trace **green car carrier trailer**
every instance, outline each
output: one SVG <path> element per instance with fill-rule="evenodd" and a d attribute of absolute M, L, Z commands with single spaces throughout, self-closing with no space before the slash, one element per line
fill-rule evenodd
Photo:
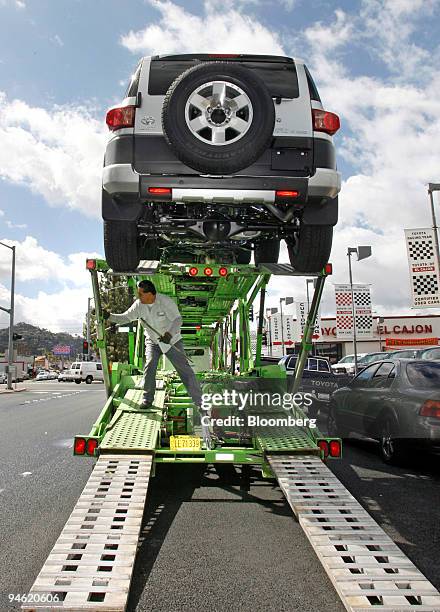
<path fill-rule="evenodd" d="M 323 436 L 295 401 L 288 409 L 269 403 L 252 414 L 252 425 L 236 426 L 244 414 L 219 405 L 216 422 L 224 422 L 214 448 L 204 448 L 199 414 L 178 377 L 164 356 L 158 368 L 154 403 L 148 410 L 142 408 L 145 352 L 144 329 L 140 320 L 127 330 L 129 362 L 108 364 L 105 321 L 102 311 L 99 276 L 114 275 L 103 260 L 88 259 L 86 264 L 91 274 L 95 302 L 97 341 L 104 373 L 107 401 L 88 435 L 76 435 L 73 453 L 79 457 L 97 457 L 96 465 L 76 505 L 30 591 L 34 603 L 21 606 L 23 610 L 122 611 L 126 609 L 149 482 L 158 463 L 171 463 L 178 470 L 180 465 L 190 463 L 214 464 L 220 471 L 228 465 L 240 469 L 244 488 L 251 468 L 260 470 L 263 478 L 275 478 L 347 610 L 440 610 L 440 594 L 392 541 L 327 467 L 326 460 L 342 457 L 341 439 Z M 196 372 L 204 392 L 225 397 L 224 391 L 248 392 L 288 391 L 286 374 L 276 365 L 267 365 L 262 358 L 262 345 L 266 287 L 272 275 L 288 277 L 298 275 L 290 265 L 182 264 L 143 261 L 137 271 L 118 275 L 134 291 L 139 280 L 149 278 L 159 291 L 175 299 L 181 313 L 183 342 L 190 357 L 210 351 L 211 366 Z M 295 396 L 299 389 L 325 281 L 332 269 L 329 263 L 317 276 L 315 290 L 305 328 L 290 396 Z M 256 347 L 251 340 L 249 313 L 256 302 L 259 311 Z"/>

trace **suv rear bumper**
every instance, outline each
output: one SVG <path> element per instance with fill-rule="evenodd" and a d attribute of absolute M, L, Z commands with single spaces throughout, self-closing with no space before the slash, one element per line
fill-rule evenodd
<path fill-rule="evenodd" d="M 341 174 L 335 170 L 327 168 L 317 168 L 314 175 L 309 178 L 272 176 L 268 177 L 244 176 L 218 177 L 188 175 L 190 176 L 141 175 L 134 171 L 131 164 L 114 164 L 103 167 L 103 187 L 108 194 L 123 196 L 124 193 L 132 195 L 138 193 L 142 200 L 159 201 L 177 201 L 172 197 L 165 197 L 159 198 L 148 193 L 148 187 L 167 187 L 178 191 L 179 198 L 185 189 L 193 190 L 197 189 L 201 190 L 199 201 L 213 202 L 212 197 L 207 193 L 211 190 L 223 190 L 226 197 L 236 190 L 245 190 L 251 192 L 247 201 L 252 201 L 252 192 L 294 189 L 300 192 L 300 201 L 304 201 L 308 198 L 319 197 L 335 198 L 341 189 Z M 270 197 L 266 195 L 263 201 Z M 275 201 L 273 198 L 266 201 Z"/>
<path fill-rule="evenodd" d="M 225 177 L 200 175 L 141 175 L 134 171 L 131 164 L 116 164 L 103 167 L 103 184 L 102 217 L 108 221 L 137 221 L 142 217 L 145 202 L 173 202 L 230 203 L 236 205 L 256 204 L 265 205 L 276 204 L 279 200 L 276 195 L 277 190 L 298 190 L 298 197 L 286 200 L 303 211 L 303 222 L 310 225 L 336 225 L 338 216 L 338 195 L 341 184 L 341 175 L 336 170 L 325 168 L 317 168 L 315 174 L 309 177 L 249 176 L 229 176 Z M 172 192 L 165 194 L 152 194 L 147 190 L 151 187 L 169 188 Z"/>

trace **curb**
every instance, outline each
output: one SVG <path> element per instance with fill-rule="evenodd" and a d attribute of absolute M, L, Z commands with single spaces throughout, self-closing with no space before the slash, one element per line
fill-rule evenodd
<path fill-rule="evenodd" d="M 25 387 L 16 389 L 8 390 L 10 389 L 0 390 L 0 394 L 9 394 L 18 392 L 27 391 L 27 388 L 26 389 Z"/>

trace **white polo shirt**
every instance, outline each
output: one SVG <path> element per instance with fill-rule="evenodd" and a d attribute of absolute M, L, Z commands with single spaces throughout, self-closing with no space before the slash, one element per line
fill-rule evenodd
<path fill-rule="evenodd" d="M 173 299 L 163 294 L 157 293 L 155 301 L 151 305 L 142 304 L 138 298 L 129 309 L 122 314 L 110 314 L 109 321 L 118 324 L 128 323 L 139 319 L 152 342 L 158 345 L 165 353 L 171 346 L 158 341 L 158 337 L 168 332 L 172 335 L 170 344 L 174 344 L 182 338 L 181 333 L 182 318 L 176 304 Z M 151 325 L 158 333 L 152 330 L 148 325 Z"/>

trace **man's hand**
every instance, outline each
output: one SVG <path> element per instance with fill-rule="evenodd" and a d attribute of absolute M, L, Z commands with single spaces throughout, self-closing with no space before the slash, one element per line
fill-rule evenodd
<path fill-rule="evenodd" d="M 169 332 L 165 332 L 162 336 L 159 337 L 159 340 L 164 343 L 166 344 L 170 344 L 170 339 L 171 341 L 172 336 Z"/>

